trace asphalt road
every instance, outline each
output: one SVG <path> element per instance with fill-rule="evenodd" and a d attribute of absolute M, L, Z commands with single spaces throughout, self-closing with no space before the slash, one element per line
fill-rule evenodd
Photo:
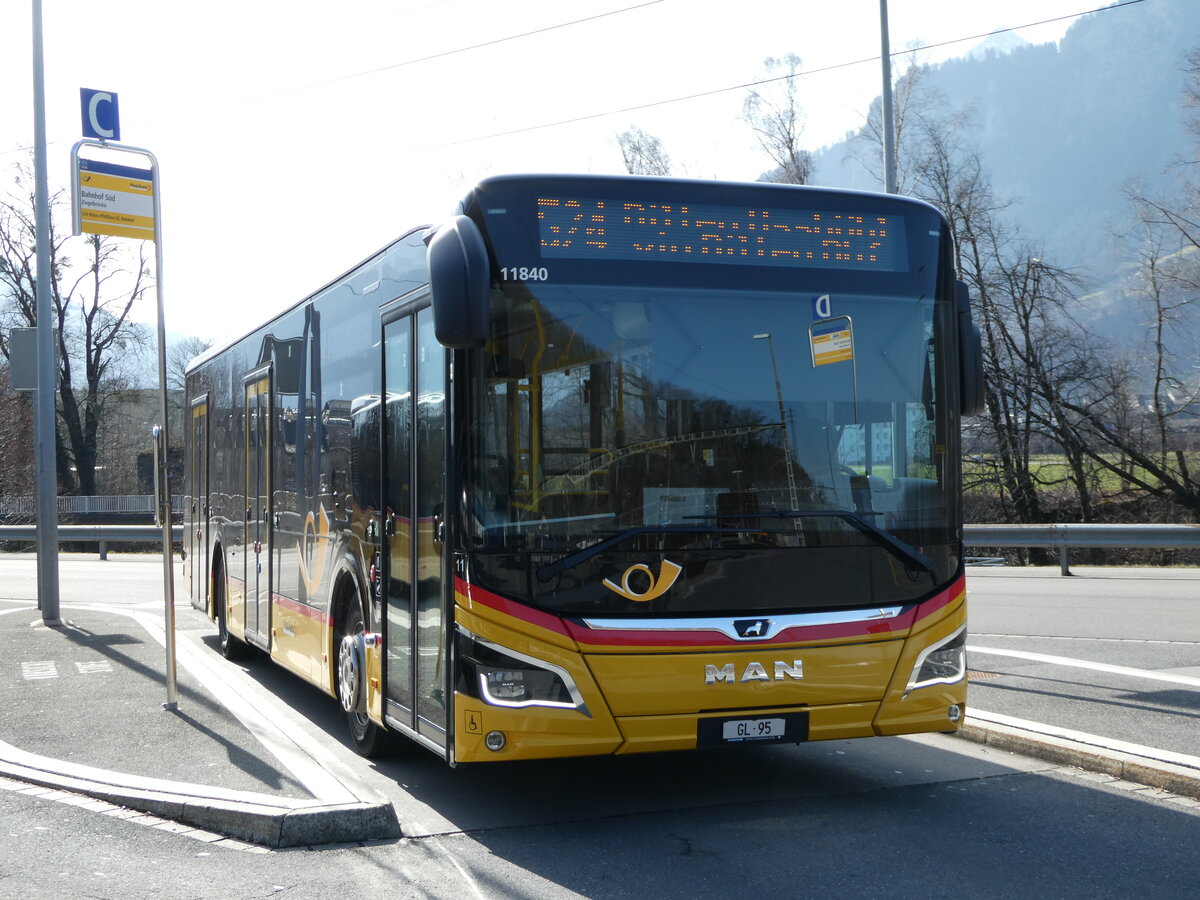
<path fill-rule="evenodd" d="M 755 754 L 754 763 L 719 757 L 704 765 L 678 757 L 616 766 L 565 765 L 547 778 L 540 769 L 484 773 L 452 786 L 459 773 L 403 765 L 389 772 L 438 807 L 477 821 L 479 826 L 384 843 L 268 853 L 209 844 L 60 802 L 0 791 L 4 852 L 0 856 L 0 897 L 24 900 L 67 897 L 184 898 L 268 897 L 339 898 L 362 896 L 461 898 L 723 898 L 763 893 L 777 896 L 1060 898 L 1194 897 L 1200 863 L 1195 847 L 1200 805 L 1121 783 L 1106 783 L 1068 769 L 1035 766 L 1004 754 L 982 759 L 945 739 L 941 746 L 899 739 L 862 743 L 863 755 L 849 745 L 795 758 Z"/>
<path fill-rule="evenodd" d="M 986 711 L 1101 740 L 1110 747 L 1171 760 L 1182 755 L 1200 768 L 1200 743 L 1195 739 L 1200 725 L 1200 571 L 1192 569 L 1109 569 L 1078 567 L 1073 576 L 1062 577 L 1056 569 L 972 569 L 969 574 L 969 707 L 978 712 Z"/>
<path fill-rule="evenodd" d="M 308 850 L 275 851 L 178 835 L 167 823 L 0 783 L 0 898 L 101 897 L 344 897 L 360 893 L 404 897 L 734 897 L 763 892 L 786 897 L 841 895 L 868 897 L 1192 897 L 1200 880 L 1200 802 L 942 735 L 610 759 L 571 760 L 451 769 L 419 748 L 376 763 L 353 755 L 335 702 L 260 659 L 236 670 L 248 691 L 262 689 L 292 706 L 292 713 L 347 772 L 393 799 L 406 836 L 403 840 Z M 1096 662 L 1172 677 L 1198 667 L 1200 573 L 1060 578 L 1056 571 L 978 571 L 971 577 L 971 708 L 1098 729 L 1129 727 L 1129 736 L 1169 744 L 1194 720 L 1193 687 L 1063 662 Z M 151 562 L 64 559 L 61 578 L 98 602 L 161 611 L 161 568 Z M 36 594 L 32 563 L 0 558 L 0 597 Z M 215 633 L 181 608 L 184 637 L 215 656 Z M 94 710 L 89 727 L 120 727 L 119 711 Z M 1165 690 L 1183 692 L 1167 704 L 1149 695 Z M 17 677 L 17 660 L 3 660 L 4 677 Z M 1057 658 L 1053 662 L 1010 655 L 1034 652 Z"/>

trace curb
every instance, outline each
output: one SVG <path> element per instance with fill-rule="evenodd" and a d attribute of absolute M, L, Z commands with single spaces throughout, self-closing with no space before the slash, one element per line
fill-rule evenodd
<path fill-rule="evenodd" d="M 392 802 L 334 804 L 237 791 L 131 775 L 79 765 L 31 754 L 0 741 L 0 775 L 14 780 L 80 794 L 259 845 L 276 848 L 398 838 L 403 836 Z"/>
<path fill-rule="evenodd" d="M 1058 764 L 1076 767 L 1193 799 L 1200 800 L 1200 770 L 1115 750 L 1096 748 L 1079 742 L 999 723 L 971 721 L 970 715 L 957 732 L 958 736 L 969 741 Z"/>

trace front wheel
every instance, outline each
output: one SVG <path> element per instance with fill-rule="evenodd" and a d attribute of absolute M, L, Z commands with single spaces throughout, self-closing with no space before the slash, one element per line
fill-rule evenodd
<path fill-rule="evenodd" d="M 391 740 L 391 734 L 372 721 L 365 712 L 367 683 L 365 651 L 362 639 L 365 629 L 362 613 L 358 603 L 352 599 L 343 620 L 337 658 L 338 697 L 346 714 L 353 747 L 360 755 L 370 758 L 383 755 L 388 751 Z"/>

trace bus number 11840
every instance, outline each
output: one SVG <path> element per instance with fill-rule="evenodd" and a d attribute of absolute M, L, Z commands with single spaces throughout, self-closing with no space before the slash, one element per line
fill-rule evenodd
<path fill-rule="evenodd" d="M 547 281 L 549 277 L 548 269 L 544 267 L 504 267 L 500 268 L 501 281 Z"/>

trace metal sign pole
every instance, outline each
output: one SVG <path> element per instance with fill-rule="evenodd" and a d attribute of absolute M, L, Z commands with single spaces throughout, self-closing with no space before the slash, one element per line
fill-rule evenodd
<path fill-rule="evenodd" d="M 155 248 L 159 393 L 159 422 L 154 431 L 156 446 L 155 486 L 158 499 L 157 514 L 162 530 L 167 701 L 163 707 L 173 710 L 178 706 L 174 588 L 172 553 L 172 516 L 168 456 L 168 396 L 166 372 L 166 342 L 163 283 L 163 257 L 161 227 L 160 178 L 157 159 L 149 150 L 111 142 L 83 139 L 75 144 L 72 153 L 75 171 L 72 184 L 76 235 L 85 230 L 79 172 L 80 164 L 79 150 L 86 145 L 106 150 L 139 154 L 149 159 L 153 217 L 153 237 L 148 238 L 132 229 L 107 230 L 102 226 L 94 223 L 87 226 L 88 232 L 130 236 L 153 240 Z"/>
<path fill-rule="evenodd" d="M 147 151 L 141 151 L 150 158 L 154 177 L 154 221 L 155 239 L 158 359 L 162 451 L 160 455 L 160 482 L 162 486 L 160 510 L 163 538 L 165 640 L 167 677 L 167 701 L 163 707 L 174 711 L 178 706 L 177 668 L 176 659 L 176 635 L 172 551 L 172 502 L 169 473 L 169 418 L 166 364 L 166 341 L 163 286 L 163 253 L 162 248 L 159 169 L 156 157 Z"/>

